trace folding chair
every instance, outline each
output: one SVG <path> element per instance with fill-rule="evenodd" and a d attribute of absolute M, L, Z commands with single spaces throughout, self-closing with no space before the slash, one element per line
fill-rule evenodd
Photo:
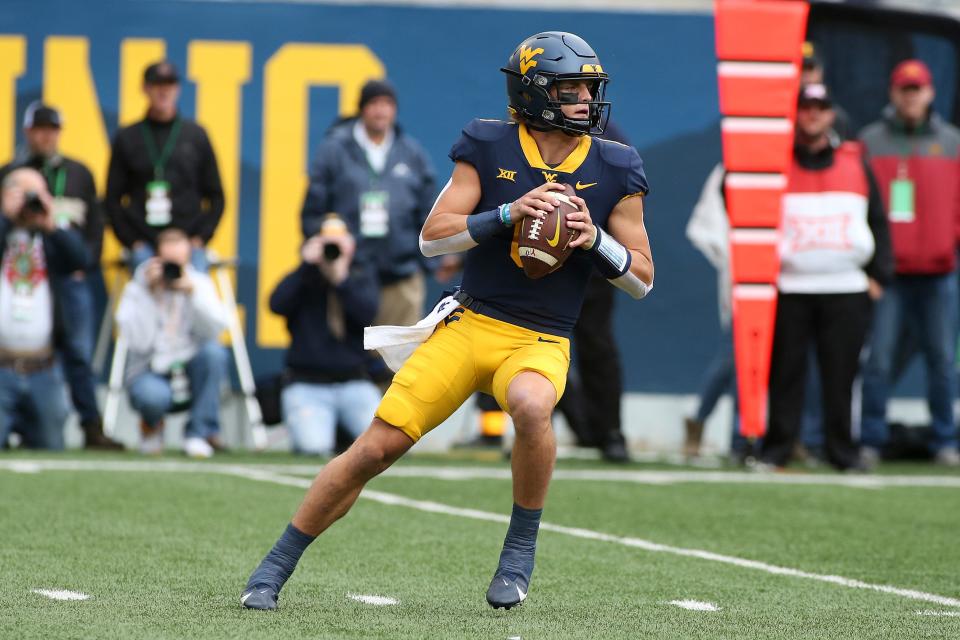
<path fill-rule="evenodd" d="M 230 280 L 228 270 L 237 268 L 237 259 L 223 260 L 208 250 L 211 274 L 217 283 L 221 299 L 226 308 L 228 321 L 228 332 L 232 357 L 237 369 L 251 442 L 256 450 L 263 450 L 268 444 L 266 431 L 255 395 L 255 383 L 241 325 L 233 286 Z M 124 374 L 128 352 L 128 345 L 122 333 L 118 331 L 111 364 L 103 418 L 104 432 L 109 435 L 114 433 L 124 388 Z M 113 323 L 113 318 L 119 299 L 127 270 L 119 268 L 100 330 L 94 361 L 95 371 L 102 371 Z M 127 265 L 127 261 L 120 261 L 119 265 Z"/>

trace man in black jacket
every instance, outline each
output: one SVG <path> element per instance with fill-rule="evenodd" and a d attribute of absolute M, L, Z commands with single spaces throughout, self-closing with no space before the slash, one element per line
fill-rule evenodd
<path fill-rule="evenodd" d="M 14 162 L 0 169 L 0 179 L 19 167 L 27 167 L 37 170 L 44 176 L 52 198 L 52 213 L 54 224 L 60 228 L 72 228 L 82 234 L 91 260 L 82 268 L 53 282 L 59 301 L 63 306 L 63 318 L 69 328 L 59 348 L 74 407 L 78 413 L 87 449 L 122 450 L 122 445 L 104 436 L 95 390 L 95 379 L 91 366 L 96 316 L 92 283 L 102 278 L 99 268 L 103 237 L 104 221 L 92 174 L 83 163 L 59 154 L 59 143 L 62 121 L 60 113 L 54 108 L 36 101 L 26 108 L 23 125 L 26 144 L 23 151 Z"/>
<path fill-rule="evenodd" d="M 215 155 L 205 130 L 197 123 L 180 115 L 177 108 L 180 89 L 178 70 L 168 61 L 151 64 L 145 71 L 143 89 L 150 104 L 145 119 L 120 130 L 113 141 L 105 202 L 106 211 L 117 238 L 131 253 L 132 269 L 154 255 L 156 236 L 169 225 L 188 230 L 194 249 L 192 263 L 197 270 L 205 271 L 207 266 L 203 249 L 214 234 L 224 208 L 224 196 Z"/>
<path fill-rule="evenodd" d="M 397 99 L 393 86 L 385 81 L 373 80 L 362 87 L 357 117 L 334 125 L 317 152 L 311 166 L 309 187 L 302 210 L 302 227 L 305 239 L 317 233 L 326 213 L 335 212 L 340 215 L 357 241 L 357 259 L 375 264 L 381 288 L 381 306 L 374 324 L 409 326 L 420 320 L 426 291 L 423 272 L 428 263 L 419 250 L 419 233 L 436 197 L 434 170 L 427 155 L 420 145 L 396 125 Z"/>
<path fill-rule="evenodd" d="M 319 232 L 305 242 L 301 250 L 303 263 L 284 278 L 270 296 L 270 307 L 273 312 L 285 316 L 292 343 L 287 353 L 285 377 L 287 385 L 282 394 L 284 420 L 290 432 L 294 450 L 300 453 L 326 455 L 333 453 L 338 421 L 356 438 L 364 431 L 372 418 L 380 397 L 378 389 L 369 379 L 363 343 L 363 329 L 372 322 L 377 311 L 378 285 L 373 266 L 354 262 L 355 242 L 340 219 L 330 215 Z"/>
<path fill-rule="evenodd" d="M 18 168 L 3 178 L 0 223 L 0 445 L 5 447 L 15 414 L 21 422 L 18 427 L 27 447 L 60 449 L 64 447 L 63 428 L 68 411 L 66 392 L 61 371 L 54 354 L 56 346 L 63 338 L 65 328 L 57 311 L 52 280 L 85 268 L 90 258 L 80 236 L 69 227 L 57 228 L 52 213 L 52 201 L 42 175 L 31 168 Z"/>

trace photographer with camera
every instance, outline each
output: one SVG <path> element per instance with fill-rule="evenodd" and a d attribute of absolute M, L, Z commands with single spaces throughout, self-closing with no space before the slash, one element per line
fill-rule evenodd
<path fill-rule="evenodd" d="M 52 214 L 53 202 L 42 175 L 34 169 L 18 168 L 9 173 L 2 181 L 0 228 L 0 447 L 6 445 L 15 411 L 24 444 L 32 448 L 62 449 L 64 445 L 63 427 L 69 410 L 62 371 L 55 357 L 55 349 L 67 336 L 50 279 L 65 276 L 86 266 L 90 257 L 81 237 L 70 228 L 58 228 Z"/>
<path fill-rule="evenodd" d="M 60 153 L 59 144 L 63 121 L 59 110 L 35 100 L 26 108 L 23 119 L 24 146 L 13 162 L 0 170 L 2 176 L 19 167 L 30 167 L 42 173 L 53 198 L 52 215 L 58 227 L 70 227 L 82 235 L 90 255 L 90 261 L 84 268 L 54 281 L 56 295 L 62 306 L 62 315 L 69 329 L 58 349 L 74 408 L 78 414 L 86 449 L 121 450 L 123 445 L 104 435 L 95 389 L 96 378 L 91 367 L 96 322 L 98 314 L 95 291 L 102 291 L 104 287 L 100 264 L 104 227 L 104 219 L 92 174 L 83 163 Z"/>
<path fill-rule="evenodd" d="M 342 424 L 353 437 L 359 436 L 370 422 L 380 398 L 379 390 L 370 379 L 363 344 L 363 329 L 373 321 L 377 311 L 379 286 L 374 265 L 354 260 L 356 245 L 345 224 L 336 214 L 327 214 L 318 233 L 307 239 L 301 248 L 302 264 L 281 281 L 270 297 L 270 307 L 273 312 L 286 318 L 291 344 L 286 356 L 285 387 L 282 393 L 282 407 L 284 420 L 290 432 L 293 448 L 298 453 L 324 455 L 333 454 L 337 424 Z"/>
<path fill-rule="evenodd" d="M 217 338 L 227 326 L 227 313 L 219 298 L 211 278 L 191 265 L 191 240 L 184 230 L 169 226 L 157 235 L 157 255 L 140 265 L 125 288 L 116 315 L 117 323 L 130 348 L 126 382 L 132 406 L 141 414 L 141 452 L 148 454 L 158 454 L 162 452 L 164 415 L 172 411 L 190 407 L 190 416 L 184 433 L 184 452 L 191 457 L 208 458 L 220 447 L 219 432 L 220 386 L 227 373 L 228 357 Z"/>

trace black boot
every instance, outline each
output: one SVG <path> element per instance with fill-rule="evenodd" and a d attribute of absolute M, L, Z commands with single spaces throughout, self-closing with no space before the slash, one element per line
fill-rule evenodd
<path fill-rule="evenodd" d="M 88 422 L 81 425 L 84 435 L 84 449 L 94 450 L 119 451 L 124 450 L 124 446 L 120 443 L 110 438 L 104 434 L 102 427 L 102 421 L 99 419 Z"/>

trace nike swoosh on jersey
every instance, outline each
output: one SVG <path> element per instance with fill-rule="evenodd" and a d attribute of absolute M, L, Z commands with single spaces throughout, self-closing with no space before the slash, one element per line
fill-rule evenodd
<path fill-rule="evenodd" d="M 559 342 L 560 341 L 552 340 L 545 339 L 543 338 L 538 336 L 538 342 L 551 343 L 558 344 Z"/>
<path fill-rule="evenodd" d="M 599 183 L 596 183 L 598 182 L 582 184 L 581 182 L 577 181 L 575 188 L 578 190 L 580 190 L 588 188 L 594 186 Z"/>

